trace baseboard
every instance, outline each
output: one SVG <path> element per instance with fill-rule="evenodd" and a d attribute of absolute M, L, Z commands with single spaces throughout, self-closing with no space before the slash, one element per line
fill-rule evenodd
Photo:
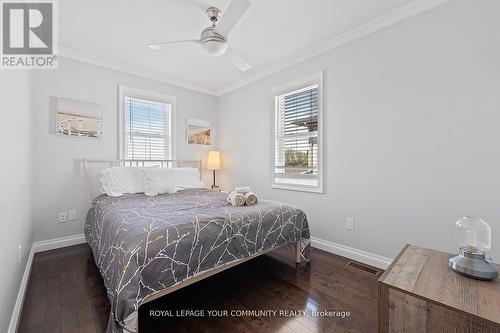
<path fill-rule="evenodd" d="M 41 252 L 69 246 L 85 243 L 86 241 L 85 237 L 82 233 L 78 235 L 58 238 L 35 242 L 33 244 L 33 248 L 35 253 Z"/>
<path fill-rule="evenodd" d="M 28 258 L 25 269 L 19 289 L 16 301 L 11 318 L 8 330 L 8 333 L 16 333 L 25 296 L 33 260 L 35 253 L 79 244 L 86 242 L 84 234 L 77 235 L 59 238 L 36 242 L 33 243 Z"/>
<path fill-rule="evenodd" d="M 16 333 L 20 317 L 21 311 L 25 297 L 27 287 L 32 265 L 34 254 L 34 248 L 32 247 L 29 254 L 24 272 L 19 289 L 17 297 L 11 318 L 8 330 L 8 333 Z"/>
<path fill-rule="evenodd" d="M 370 265 L 378 268 L 385 269 L 390 265 L 393 259 L 385 257 L 365 251 L 357 249 L 315 237 L 311 237 L 311 243 L 313 247 L 338 255 Z"/>

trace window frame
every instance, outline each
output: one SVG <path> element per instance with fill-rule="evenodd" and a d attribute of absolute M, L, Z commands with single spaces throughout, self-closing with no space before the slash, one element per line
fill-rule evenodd
<path fill-rule="evenodd" d="M 158 103 L 170 104 L 170 128 L 169 130 L 167 124 L 165 124 L 166 133 L 170 133 L 170 147 L 171 155 L 169 160 L 176 160 L 176 97 L 165 95 L 145 90 L 121 85 L 118 85 L 118 109 L 119 119 L 118 123 L 119 127 L 118 136 L 118 153 L 119 159 L 125 159 L 126 153 L 125 151 L 126 147 L 125 139 L 126 132 L 125 127 L 125 98 L 127 97 L 146 100 Z"/>
<path fill-rule="evenodd" d="M 324 119 L 323 112 L 324 107 L 323 90 L 323 71 L 306 77 L 301 78 L 286 84 L 272 88 L 271 109 L 271 139 L 270 144 L 271 166 L 270 170 L 271 184 L 271 188 L 296 191 L 318 193 L 324 193 L 324 188 L 323 184 L 324 176 L 323 159 L 324 161 L 323 136 L 323 123 Z M 288 184 L 276 183 L 275 172 L 276 163 L 275 162 L 275 143 L 276 135 L 275 130 L 276 126 L 275 121 L 276 103 L 276 98 L 280 95 L 286 94 L 318 83 L 318 133 L 317 137 L 318 143 L 318 186 L 311 186 L 296 184 Z"/>

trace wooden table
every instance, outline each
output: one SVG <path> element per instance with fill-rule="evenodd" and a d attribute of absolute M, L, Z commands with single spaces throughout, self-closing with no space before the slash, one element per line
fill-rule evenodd
<path fill-rule="evenodd" d="M 482 333 L 491 332 L 500 332 L 500 280 L 480 281 L 465 277 L 454 272 L 448 265 L 449 254 L 412 245 L 406 245 L 398 256 L 378 281 L 379 311 L 379 332 L 458 332 Z"/>

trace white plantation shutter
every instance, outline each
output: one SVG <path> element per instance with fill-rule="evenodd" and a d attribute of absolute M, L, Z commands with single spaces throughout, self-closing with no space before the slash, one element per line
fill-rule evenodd
<path fill-rule="evenodd" d="M 274 170 L 274 185 L 281 185 L 291 188 L 316 190 L 320 188 L 319 147 L 319 105 L 319 84 L 313 84 L 302 88 L 289 91 L 283 94 L 275 96 L 275 101 Z"/>
<path fill-rule="evenodd" d="M 124 113 L 123 117 L 124 133 L 124 140 L 123 151 L 125 159 L 138 160 L 166 160 L 173 159 L 172 134 L 172 108 L 171 104 L 126 96 L 124 98 Z"/>

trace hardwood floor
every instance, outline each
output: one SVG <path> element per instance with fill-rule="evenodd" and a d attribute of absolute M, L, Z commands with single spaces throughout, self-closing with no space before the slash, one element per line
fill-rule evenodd
<path fill-rule="evenodd" d="M 142 306 L 139 311 L 139 328 L 141 333 L 154 332 L 309 332 L 375 332 L 377 327 L 376 281 L 381 272 L 375 275 L 347 265 L 350 260 L 313 248 L 311 263 L 297 268 L 293 260 L 292 248 L 272 252 L 185 288 Z M 103 283 L 93 259 L 90 248 L 85 244 L 35 254 L 34 260 L 18 332 L 85 332 L 94 333 L 106 331 L 109 313 L 109 304 Z M 350 317 L 313 316 L 314 310 L 349 311 Z M 237 310 L 268 310 L 268 316 L 230 316 L 242 314 Z M 303 310 L 307 312 L 306 316 L 287 316 L 292 313 L 277 313 L 274 317 L 271 310 Z M 204 310 L 203 317 L 179 316 L 181 310 Z M 218 310 L 220 315 L 214 318 L 207 311 Z M 228 311 L 227 316 L 223 316 L 224 309 Z M 167 309 L 173 316 L 167 316 Z"/>

